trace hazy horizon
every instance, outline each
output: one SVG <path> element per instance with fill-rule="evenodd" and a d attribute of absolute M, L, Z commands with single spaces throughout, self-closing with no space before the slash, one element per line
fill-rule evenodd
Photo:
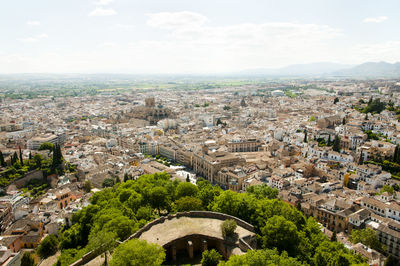
<path fill-rule="evenodd" d="M 400 40 L 397 34 L 400 22 L 396 13 L 400 8 L 400 2 L 394 0 L 382 2 L 370 0 L 340 1 L 319 1 L 315 0 L 299 1 L 289 0 L 277 1 L 209 1 L 175 0 L 171 1 L 83 0 L 60 1 L 42 0 L 34 1 L 23 0 L 4 3 L 0 12 L 0 74 L 29 73 L 72 73 L 170 74 L 201 74 L 205 75 L 238 72 L 250 69 L 273 69 L 299 64 L 326 62 L 349 65 L 382 61 L 393 63 L 400 61 Z"/>

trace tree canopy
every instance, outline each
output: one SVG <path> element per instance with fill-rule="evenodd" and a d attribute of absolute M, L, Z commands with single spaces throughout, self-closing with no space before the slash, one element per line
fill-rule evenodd
<path fill-rule="evenodd" d="M 161 246 L 154 244 L 150 244 L 143 240 L 136 239 L 132 239 L 118 246 L 113 254 L 113 257 L 110 263 L 111 266 L 126 266 L 133 265 L 131 266 L 143 265 L 156 266 L 162 264 L 166 257 L 165 251 Z"/>
<path fill-rule="evenodd" d="M 212 250 L 207 250 L 202 253 L 202 258 L 201 262 L 202 266 L 217 266 L 222 258 L 222 255 L 218 253 L 215 249 L 210 249 Z"/>
<path fill-rule="evenodd" d="M 58 249 L 58 240 L 56 236 L 51 234 L 51 235 L 46 236 L 42 241 L 38 247 L 37 250 L 38 255 L 42 258 L 46 258 L 56 253 Z"/>
<path fill-rule="evenodd" d="M 253 225 L 258 238 L 263 248 L 270 250 L 266 253 L 250 253 L 249 260 L 254 260 L 259 257 L 267 257 L 271 262 L 276 261 L 288 262 L 288 265 L 312 264 L 319 265 L 329 265 L 323 263 L 346 260 L 352 263 L 363 263 L 364 260 L 336 242 L 331 242 L 321 231 L 320 225 L 312 218 L 307 219 L 298 209 L 276 198 L 277 191 L 266 186 L 250 187 L 246 193 L 237 193 L 229 190 L 223 191 L 220 187 L 211 185 L 208 181 L 200 178 L 196 185 L 171 179 L 166 173 L 157 173 L 152 175 L 144 175 L 135 180 L 128 180 L 97 192 L 90 199 L 90 205 L 75 213 L 72 218 L 72 227 L 64 228 L 60 233 L 60 248 L 62 252 L 58 262 L 62 265 L 69 265 L 94 248 L 99 241 L 95 241 L 95 236 L 115 234 L 112 238 L 123 241 L 146 224 L 160 216 L 179 211 L 198 210 L 204 210 L 225 213 L 239 218 Z M 131 256 L 128 251 L 132 245 L 134 249 L 145 244 L 126 244 L 130 241 L 117 247 L 114 252 L 112 261 L 113 265 L 133 265 L 118 261 L 126 251 L 127 256 Z M 161 255 L 154 260 L 162 262 L 165 257 Z M 232 263 L 246 259 L 246 258 L 235 258 Z M 147 258 L 137 258 L 141 260 Z"/>
<path fill-rule="evenodd" d="M 356 230 L 352 230 L 351 236 L 350 238 L 351 242 L 355 243 L 359 243 L 360 242 L 365 245 L 380 252 L 386 251 L 385 250 L 385 249 L 381 242 L 379 240 L 377 235 L 375 231 L 369 228 L 365 228 L 367 229 Z"/>
<path fill-rule="evenodd" d="M 45 142 L 41 144 L 38 149 L 39 151 L 46 150 L 53 151 L 54 147 L 55 146 L 51 143 L 49 142 Z"/>

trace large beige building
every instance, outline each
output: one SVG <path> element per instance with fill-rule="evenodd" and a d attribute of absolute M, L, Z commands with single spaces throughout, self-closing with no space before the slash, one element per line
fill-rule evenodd
<path fill-rule="evenodd" d="M 209 151 L 207 146 L 203 146 L 203 148 L 201 151 L 193 153 L 193 170 L 200 176 L 205 178 L 213 184 L 218 175 L 218 171 L 225 167 L 230 167 L 238 165 L 245 163 L 245 159 L 240 157 L 233 154 L 220 151 Z"/>

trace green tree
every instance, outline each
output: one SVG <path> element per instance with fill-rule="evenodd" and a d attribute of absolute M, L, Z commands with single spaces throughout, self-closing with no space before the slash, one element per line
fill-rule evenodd
<path fill-rule="evenodd" d="M 332 146 L 333 151 L 340 152 L 340 137 L 337 135 L 336 134 L 333 144 L 333 148 Z"/>
<path fill-rule="evenodd" d="M 85 180 L 84 186 L 83 188 L 86 193 L 89 193 L 91 191 L 92 187 L 92 185 L 90 181 L 88 179 L 86 182 Z"/>
<path fill-rule="evenodd" d="M 333 230 L 331 238 L 331 241 L 337 241 L 337 235 L 336 230 Z"/>
<path fill-rule="evenodd" d="M 388 185 L 384 185 L 380 191 L 380 193 L 388 192 L 389 194 L 393 195 L 394 193 L 394 188 L 392 186 Z"/>
<path fill-rule="evenodd" d="M 52 165 L 52 169 L 55 169 L 59 167 L 59 166 L 62 162 L 63 158 L 60 145 L 57 144 L 53 146 L 53 152 Z"/>
<path fill-rule="evenodd" d="M 301 212 L 302 211 L 301 207 L 301 203 L 299 200 L 296 204 L 296 209 L 300 211 Z"/>
<path fill-rule="evenodd" d="M 182 182 L 181 184 L 180 182 L 176 189 L 176 196 L 179 200 L 179 198 L 188 196 L 190 197 L 194 197 L 197 195 L 198 191 L 198 190 L 197 186 L 189 182 Z"/>
<path fill-rule="evenodd" d="M 156 266 L 161 265 L 164 261 L 166 257 L 165 251 L 161 246 L 154 244 L 150 244 L 143 240 L 133 239 L 123 243 L 116 248 L 113 254 L 113 257 L 110 263 L 111 266 L 136 266 L 143 265 Z"/>
<path fill-rule="evenodd" d="M 137 228 L 135 219 L 130 219 L 129 217 L 125 216 L 121 213 L 121 214 L 110 217 L 109 221 L 106 222 L 103 227 L 103 230 L 114 233 L 117 235 L 118 239 L 122 241 L 126 239 L 134 233 L 138 228 Z"/>
<path fill-rule="evenodd" d="M 188 173 L 186 177 L 186 182 L 190 182 L 190 177 Z"/>
<path fill-rule="evenodd" d="M 129 173 L 125 173 L 124 176 L 124 182 L 126 182 L 131 179 L 128 174 Z"/>
<path fill-rule="evenodd" d="M 279 191 L 277 189 L 269 187 L 268 185 L 264 184 L 260 185 L 251 186 L 247 187 L 246 192 L 253 195 L 258 199 L 268 198 L 269 199 L 276 199 L 278 195 Z"/>
<path fill-rule="evenodd" d="M 54 147 L 54 145 L 53 144 L 48 142 L 45 142 L 41 144 L 38 149 L 39 151 L 46 150 L 53 151 Z"/>
<path fill-rule="evenodd" d="M 198 195 L 197 197 L 202 201 L 203 205 L 204 208 L 209 209 L 210 205 L 214 202 L 215 197 L 219 195 L 222 191 L 222 189 L 218 186 L 213 186 L 207 181 L 201 178 L 197 179 L 197 185 L 199 189 Z"/>
<path fill-rule="evenodd" d="M 102 185 L 103 188 L 108 187 L 112 187 L 114 184 L 114 179 L 110 178 L 107 178 L 103 180 Z"/>
<path fill-rule="evenodd" d="M 235 231 L 237 227 L 237 224 L 235 220 L 231 219 L 227 219 L 221 224 L 221 228 L 222 236 L 225 238 L 229 237 L 234 236 Z"/>
<path fill-rule="evenodd" d="M 31 253 L 32 252 L 24 252 L 22 257 L 21 260 L 21 266 L 32 266 L 36 265 L 33 257 Z"/>
<path fill-rule="evenodd" d="M 346 117 L 343 117 L 342 124 L 345 125 L 346 123 Z"/>
<path fill-rule="evenodd" d="M 16 152 L 15 151 L 11 158 L 11 165 L 14 165 L 18 160 L 18 156 Z"/>
<path fill-rule="evenodd" d="M 222 259 L 222 255 L 218 253 L 215 249 L 211 249 L 213 250 L 207 250 L 202 253 L 202 257 L 201 264 L 204 266 L 214 266 L 218 265 L 221 259 Z"/>
<path fill-rule="evenodd" d="M 167 208 L 169 205 L 170 201 L 169 197 L 168 192 L 164 187 L 154 187 L 150 192 L 150 203 L 153 207 L 157 209 L 160 216 L 161 210 L 163 208 Z M 189 183 L 185 183 L 183 184 L 187 184 Z"/>
<path fill-rule="evenodd" d="M 117 241 L 117 236 L 115 233 L 103 230 L 103 231 L 98 232 L 89 236 L 88 249 L 94 252 L 98 255 L 105 253 L 104 254 L 105 260 L 105 264 L 103 265 L 108 265 L 107 252 L 111 251 L 115 248 L 117 244 L 116 239 Z"/>
<path fill-rule="evenodd" d="M 292 222 L 287 220 L 281 216 L 273 216 L 272 218 L 268 219 L 264 227 L 261 229 L 262 237 L 263 248 L 277 248 L 280 252 L 285 250 L 292 256 L 296 254 L 296 250 L 299 243 L 299 237 L 296 225 Z"/>
<path fill-rule="evenodd" d="M 147 221 L 151 219 L 152 218 L 153 210 L 151 207 L 147 206 L 145 207 L 143 206 L 139 208 L 136 213 L 136 218 L 139 220 L 145 220 Z"/>
<path fill-rule="evenodd" d="M 19 149 L 19 157 L 21 165 L 22 167 L 24 165 L 23 160 L 23 156 L 22 151 L 20 146 Z"/>
<path fill-rule="evenodd" d="M 393 158 L 393 161 L 397 163 L 400 163 L 400 149 L 399 145 L 396 145 Z"/>
<path fill-rule="evenodd" d="M 339 98 L 337 97 L 336 96 L 333 103 L 336 104 L 338 101 L 339 103 Z"/>
<path fill-rule="evenodd" d="M 3 168 L 4 166 L 5 168 L 6 164 L 3 153 L 0 151 L 0 164 Z"/>
<path fill-rule="evenodd" d="M 308 131 L 304 130 L 304 138 L 303 142 L 307 143 L 308 141 L 307 136 L 307 132 Z"/>
<path fill-rule="evenodd" d="M 33 158 L 34 162 L 35 160 L 36 168 L 40 168 L 42 164 L 43 159 L 41 155 L 42 154 L 35 154 Z"/>
<path fill-rule="evenodd" d="M 56 253 L 58 249 L 58 246 L 59 242 L 56 236 L 52 234 L 47 236 L 42 240 L 42 241 L 38 247 L 37 250 L 38 255 L 43 259 L 44 258 L 46 258 Z"/>
<path fill-rule="evenodd" d="M 284 251 L 280 255 L 276 249 L 273 250 L 269 249 L 264 249 L 262 250 L 251 250 L 247 251 L 244 255 L 232 255 L 227 262 L 218 264 L 224 266 L 262 266 L 266 265 L 273 266 L 271 265 L 288 266 L 300 266 L 304 264 L 294 258 L 289 257 L 286 251 Z"/>
<path fill-rule="evenodd" d="M 135 212 L 142 206 L 143 202 L 143 196 L 140 194 L 134 191 L 130 191 L 133 192 L 130 194 L 128 199 L 126 200 L 125 205 L 133 211 Z M 121 194 L 120 197 L 121 199 Z"/>
<path fill-rule="evenodd" d="M 383 252 L 385 249 L 381 242 L 379 240 L 377 235 L 375 231 L 369 228 L 365 228 L 367 229 L 356 230 L 352 230 L 351 236 L 350 237 L 350 241 L 356 244 L 360 242 L 367 246 L 380 252 Z"/>
<path fill-rule="evenodd" d="M 188 211 L 203 210 L 203 207 L 202 202 L 200 199 L 193 197 L 189 197 L 185 196 L 175 201 L 177 211 L 180 212 Z"/>
<path fill-rule="evenodd" d="M 336 242 L 328 241 L 324 241 L 315 249 L 315 253 L 312 259 L 314 265 L 349 265 L 364 263 L 365 259 L 359 255 L 354 255 L 339 242 L 335 241 Z"/>

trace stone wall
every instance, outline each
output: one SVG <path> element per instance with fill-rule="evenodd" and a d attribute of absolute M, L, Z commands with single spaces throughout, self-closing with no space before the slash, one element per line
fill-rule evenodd
<path fill-rule="evenodd" d="M 90 252 L 89 252 L 82 256 L 82 258 L 75 262 L 70 265 L 71 266 L 78 266 L 83 265 L 94 259 L 94 258 L 99 255 L 96 252 L 92 251 Z"/>
<path fill-rule="evenodd" d="M 32 170 L 34 171 L 29 172 L 23 177 L 12 182 L 10 185 L 14 185 L 18 188 L 20 188 L 27 184 L 30 180 L 36 179 L 39 180 L 43 180 L 43 172 L 40 170 Z"/>
<path fill-rule="evenodd" d="M 131 240 L 131 239 L 140 237 L 142 233 L 147 231 L 153 226 L 157 224 L 162 223 L 167 219 L 169 220 L 172 219 L 181 217 L 204 218 L 209 218 L 223 220 L 231 219 L 236 221 L 237 225 L 242 227 L 254 233 L 255 231 L 254 226 L 236 217 L 222 213 L 206 211 L 190 211 L 188 212 L 180 212 L 173 215 L 169 215 L 165 217 L 161 217 L 147 224 L 132 235 L 126 240 L 125 241 Z"/>

